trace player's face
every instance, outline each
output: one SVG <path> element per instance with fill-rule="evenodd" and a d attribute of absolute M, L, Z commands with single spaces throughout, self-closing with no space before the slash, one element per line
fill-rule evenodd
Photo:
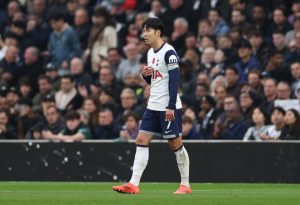
<path fill-rule="evenodd" d="M 152 28 L 144 28 L 143 31 L 145 43 L 148 45 L 152 45 L 160 35 L 160 32 L 156 30 L 155 30 Z"/>

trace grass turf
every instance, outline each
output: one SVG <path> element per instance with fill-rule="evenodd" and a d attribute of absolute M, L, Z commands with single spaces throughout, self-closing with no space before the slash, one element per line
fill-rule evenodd
<path fill-rule="evenodd" d="M 267 205 L 300 205 L 300 184 L 218 184 L 192 183 L 193 194 L 189 195 L 173 195 L 172 193 L 178 188 L 178 184 L 170 183 L 141 183 L 141 194 L 137 195 L 120 194 L 111 190 L 111 187 L 117 184 L 109 183 L 84 183 L 52 182 L 0 182 L 0 204 L 11 205 L 77 205 L 117 205 L 134 204 L 141 205 L 145 204 L 158 205 L 183 205 L 187 204 L 198 205 Z"/>

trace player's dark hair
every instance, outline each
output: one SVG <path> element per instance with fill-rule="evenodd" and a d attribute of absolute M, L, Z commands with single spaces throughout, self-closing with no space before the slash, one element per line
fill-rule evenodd
<path fill-rule="evenodd" d="M 142 27 L 148 29 L 150 29 L 151 28 L 155 30 L 159 30 L 161 32 L 160 36 L 162 36 L 164 32 L 165 28 L 164 23 L 163 25 L 162 21 L 157 18 L 149 18 L 143 22 Z"/>

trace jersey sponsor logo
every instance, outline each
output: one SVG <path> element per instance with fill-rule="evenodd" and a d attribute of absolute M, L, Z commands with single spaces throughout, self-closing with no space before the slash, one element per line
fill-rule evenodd
<path fill-rule="evenodd" d="M 171 55 L 168 60 L 169 61 L 168 64 L 176 64 L 178 61 L 176 56 L 175 55 Z"/>
<path fill-rule="evenodd" d="M 153 70 L 152 73 L 152 79 L 154 79 L 163 78 L 162 74 L 157 70 Z"/>

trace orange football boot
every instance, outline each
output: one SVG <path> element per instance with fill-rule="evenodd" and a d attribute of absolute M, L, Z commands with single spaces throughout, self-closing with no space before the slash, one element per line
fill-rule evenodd
<path fill-rule="evenodd" d="M 130 194 L 139 194 L 140 192 L 140 188 L 137 186 L 132 185 L 134 184 L 128 183 L 126 184 L 125 184 L 118 186 L 113 186 L 112 189 L 117 192 L 121 193 Z"/>
<path fill-rule="evenodd" d="M 179 189 L 175 192 L 173 193 L 176 194 L 191 194 L 192 193 L 192 189 L 189 187 L 184 185 L 180 185 Z"/>

